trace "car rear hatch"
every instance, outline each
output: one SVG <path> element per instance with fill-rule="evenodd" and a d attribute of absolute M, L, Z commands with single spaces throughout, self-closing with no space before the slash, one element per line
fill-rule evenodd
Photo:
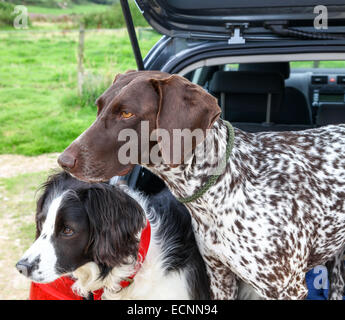
<path fill-rule="evenodd" d="M 287 0 L 283 1 L 273 0 L 142 0 L 136 0 L 139 9 L 152 27 L 164 36 L 160 42 L 150 51 L 143 62 L 130 13 L 127 0 L 120 0 L 123 10 L 138 67 L 140 69 L 148 68 L 170 72 L 179 72 L 183 64 L 190 64 L 198 60 L 215 56 L 223 56 L 266 53 L 276 54 L 280 52 L 284 53 L 345 52 L 345 7 L 344 0 Z"/>
<path fill-rule="evenodd" d="M 345 32 L 344 28 L 345 22 L 345 5 L 343 0 L 286 0 L 282 1 L 272 0 L 165 0 L 136 0 L 138 6 L 151 26 L 160 33 L 173 37 L 205 39 L 212 40 L 229 39 L 229 43 L 243 42 L 252 39 L 273 39 L 284 37 L 318 38 L 322 32 L 321 37 L 336 37 Z"/>

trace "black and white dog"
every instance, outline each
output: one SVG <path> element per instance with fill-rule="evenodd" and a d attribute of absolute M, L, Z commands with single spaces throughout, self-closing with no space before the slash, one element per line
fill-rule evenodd
<path fill-rule="evenodd" d="M 81 295 L 87 297 L 89 293 L 99 289 L 103 289 L 102 299 L 210 299 L 209 284 L 204 263 L 197 248 L 191 226 L 190 216 L 184 206 L 178 203 L 167 188 L 149 199 L 133 191 L 104 183 L 84 183 L 63 172 L 50 177 L 44 186 L 44 191 L 37 204 L 36 221 L 37 229 L 36 240 L 23 256 L 16 266 L 20 272 L 35 282 L 44 283 L 51 282 L 62 276 L 69 275 L 76 279 L 73 289 Z M 143 233 L 146 237 L 143 244 Z"/>

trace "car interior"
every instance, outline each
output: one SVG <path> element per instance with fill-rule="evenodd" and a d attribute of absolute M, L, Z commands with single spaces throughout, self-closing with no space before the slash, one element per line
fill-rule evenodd
<path fill-rule="evenodd" d="M 222 111 L 222 118 L 228 120 L 236 127 L 248 132 L 283 131 L 292 131 L 309 129 L 331 124 L 345 123 L 345 69 L 334 68 L 322 68 L 322 65 L 330 65 L 321 61 L 309 61 L 305 62 L 279 62 L 234 64 L 207 66 L 199 68 L 186 74 L 185 77 L 194 83 L 198 84 L 217 98 Z M 162 180 L 144 168 L 137 166 L 133 172 L 128 183 L 149 196 L 160 191 L 165 185 Z"/>
<path fill-rule="evenodd" d="M 316 68 L 323 62 L 310 62 L 311 68 L 299 67 L 308 64 L 308 62 L 272 62 L 268 63 L 249 63 L 233 65 L 206 66 L 190 72 L 186 76 L 189 80 L 202 86 L 206 90 L 217 98 L 222 111 L 222 117 L 230 122 L 236 127 L 249 132 L 282 131 L 303 130 L 331 124 L 337 124 L 345 122 L 345 69 Z"/>

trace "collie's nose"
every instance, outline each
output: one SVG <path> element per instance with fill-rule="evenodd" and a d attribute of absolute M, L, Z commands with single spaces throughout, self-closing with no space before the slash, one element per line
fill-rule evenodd
<path fill-rule="evenodd" d="M 31 265 L 28 263 L 24 261 L 20 260 L 16 265 L 17 270 L 22 274 L 27 277 L 29 276 L 30 268 L 31 270 Z"/>
<path fill-rule="evenodd" d="M 74 168 L 76 163 L 76 158 L 72 155 L 65 152 L 58 157 L 58 163 L 64 170 L 68 171 Z"/>

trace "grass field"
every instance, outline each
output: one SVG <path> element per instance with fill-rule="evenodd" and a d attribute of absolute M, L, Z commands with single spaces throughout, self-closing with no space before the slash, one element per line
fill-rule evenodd
<path fill-rule="evenodd" d="M 320 61 L 318 68 L 345 68 L 345 61 Z M 297 62 L 292 62 L 290 65 L 292 69 L 305 68 L 313 68 L 313 61 L 299 61 Z"/>
<path fill-rule="evenodd" d="M 86 128 L 95 120 L 96 110 L 95 106 L 88 106 L 81 108 L 77 93 L 77 46 L 78 32 L 72 32 L 38 33 L 25 31 L 13 33 L 0 33 L 0 95 L 0 154 L 8 153 L 13 154 L 35 155 L 44 153 L 61 151 Z M 124 29 L 115 31 L 91 31 L 86 33 L 85 40 L 85 67 L 91 86 L 91 95 L 96 96 L 104 90 L 110 84 L 116 74 L 136 67 L 127 33 Z M 161 36 L 151 32 L 140 43 L 144 55 Z"/>
<path fill-rule="evenodd" d="M 87 31 L 85 41 L 86 91 L 81 99 L 77 94 L 77 59 L 78 31 L 69 32 L 61 31 L 38 32 L 34 30 L 11 32 L 0 32 L 0 154 L 11 154 L 34 155 L 53 152 L 60 152 L 95 120 L 96 109 L 92 102 L 110 84 L 117 73 L 136 68 L 134 59 L 127 32 L 123 29 L 111 30 Z M 161 36 L 153 32 L 146 32 L 140 41 L 143 57 Z M 345 61 L 320 62 L 320 67 L 345 68 Z M 292 68 L 313 67 L 313 62 L 292 62 Z"/>
<path fill-rule="evenodd" d="M 29 13 L 46 14 L 53 15 L 74 14 L 86 14 L 91 13 L 102 12 L 107 10 L 111 7 L 109 5 L 95 4 L 90 3 L 88 4 L 74 5 L 74 6 L 62 9 L 60 8 L 54 8 L 35 6 L 27 6 L 28 10 Z"/>

